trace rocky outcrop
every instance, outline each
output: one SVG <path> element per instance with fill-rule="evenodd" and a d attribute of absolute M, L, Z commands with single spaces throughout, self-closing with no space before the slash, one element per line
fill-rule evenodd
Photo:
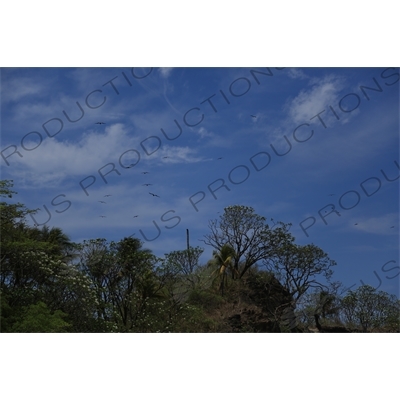
<path fill-rule="evenodd" d="M 225 318 L 231 332 L 299 332 L 294 314 L 293 299 L 289 293 L 272 274 L 265 272 L 258 272 L 254 274 L 250 273 L 243 281 L 238 294 L 240 298 L 233 307 L 231 314 Z"/>

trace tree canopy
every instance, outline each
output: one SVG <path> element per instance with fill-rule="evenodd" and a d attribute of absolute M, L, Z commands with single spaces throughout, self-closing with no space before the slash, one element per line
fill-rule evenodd
<path fill-rule="evenodd" d="M 338 294 L 339 283 L 331 281 L 335 262 L 321 249 L 313 244 L 298 245 L 290 232 L 290 224 L 275 222 L 257 214 L 253 208 L 240 205 L 227 207 L 220 219 L 211 221 L 204 243 L 213 249 L 212 257 L 204 263 L 199 262 L 205 249 L 198 247 L 181 250 L 173 249 L 162 258 L 155 256 L 140 240 L 130 237 L 115 241 L 99 238 L 73 243 L 61 228 L 44 226 L 40 228 L 27 223 L 26 216 L 36 211 L 27 209 L 23 204 L 10 202 L 15 194 L 12 181 L 0 181 L 0 194 L 3 200 L 0 204 L 1 218 L 0 236 L 1 252 L 0 289 L 1 311 L 1 332 L 308 332 L 313 325 L 312 316 L 317 313 L 323 317 L 322 324 L 340 324 L 356 331 L 399 331 L 399 299 L 369 286 L 363 286 L 342 296 Z"/>
<path fill-rule="evenodd" d="M 271 226 L 267 223 L 265 217 L 257 215 L 252 207 L 237 205 L 224 208 L 224 213 L 219 220 L 212 220 L 209 224 L 210 233 L 205 236 L 204 243 L 211 246 L 218 251 L 225 245 L 229 245 L 233 249 L 234 253 L 232 258 L 234 274 L 240 279 L 253 265 L 262 260 L 267 260 L 276 256 L 279 248 L 288 242 L 292 242 L 295 239 L 289 234 L 290 225 L 279 222 L 275 223 Z"/>

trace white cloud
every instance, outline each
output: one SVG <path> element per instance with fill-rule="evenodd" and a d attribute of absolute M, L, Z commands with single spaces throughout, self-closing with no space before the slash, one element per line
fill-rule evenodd
<path fill-rule="evenodd" d="M 39 185 L 43 187 L 57 185 L 64 179 L 88 175 L 97 175 L 99 169 L 112 162 L 118 171 L 126 171 L 119 164 L 120 156 L 125 153 L 120 162 L 126 167 L 130 164 L 155 162 L 172 164 L 185 163 L 193 163 L 204 161 L 204 158 L 196 156 L 196 151 L 187 146 L 182 147 L 165 145 L 153 138 L 149 137 L 148 141 L 132 136 L 123 124 L 116 124 L 106 127 L 104 133 L 90 131 L 83 134 L 80 140 L 75 142 L 59 141 L 55 138 L 44 140 L 38 149 L 28 152 L 24 152 L 22 158 L 15 157 L 14 173 L 25 186 Z M 36 144 L 26 141 L 24 146 L 33 148 Z M 112 169 L 111 165 L 104 169 L 103 174 Z M 124 153 L 131 149 L 136 150 L 140 155 L 140 159 L 135 151 Z M 148 154 L 144 152 L 142 145 L 144 146 Z"/>
<path fill-rule="evenodd" d="M 293 79 L 307 79 L 308 77 L 301 69 L 297 68 L 288 68 L 287 71 L 289 77 Z"/>
<path fill-rule="evenodd" d="M 201 144 L 204 144 L 207 148 L 211 147 L 214 148 L 219 147 L 226 148 L 231 147 L 232 142 L 230 137 L 223 137 L 222 135 L 218 135 L 211 131 L 203 127 L 194 130 L 194 131 L 199 137 L 198 142 L 204 142 Z"/>
<path fill-rule="evenodd" d="M 200 137 L 202 139 L 207 138 L 205 137 L 213 138 L 215 136 L 214 134 L 203 127 L 200 127 L 196 132 Z"/>
<path fill-rule="evenodd" d="M 174 164 L 179 163 L 194 163 L 204 161 L 204 158 L 195 156 L 196 151 L 186 146 L 184 147 L 174 146 L 176 147 L 170 146 L 164 146 L 156 153 L 155 157 L 162 160 L 163 163 L 170 163 Z"/>
<path fill-rule="evenodd" d="M 38 82 L 32 79 L 23 77 L 24 78 L 17 78 L 9 80 L 4 80 L 2 83 L 1 93 L 2 101 L 7 102 L 15 102 L 20 101 L 27 97 L 31 95 L 38 95 L 43 93 L 46 89 L 46 85 Z"/>
<path fill-rule="evenodd" d="M 307 121 L 331 105 L 334 106 L 338 103 L 339 96 L 338 96 L 343 87 L 343 83 L 340 78 L 333 76 L 328 76 L 321 80 L 317 81 L 313 81 L 313 85 L 311 89 L 307 90 L 303 90 L 289 103 L 289 114 L 292 120 L 296 123 L 301 123 Z"/>
<path fill-rule="evenodd" d="M 159 68 L 160 75 L 164 78 L 168 78 L 170 75 L 173 69 L 174 68 L 168 67 L 161 67 L 163 68 Z"/>
<path fill-rule="evenodd" d="M 22 158 L 18 157 L 15 158 L 15 169 L 14 173 L 30 185 L 34 184 L 45 185 L 59 184 L 59 181 L 68 177 L 93 173 L 106 164 L 112 162 L 117 162 L 120 155 L 125 151 L 130 148 L 133 143 L 132 139 L 128 136 L 127 131 L 122 124 L 116 124 L 105 128 L 105 134 L 92 131 L 85 133 L 80 140 L 75 143 L 67 141 L 59 142 L 56 138 L 44 140 L 38 149 L 28 152 L 24 152 Z M 24 146 L 33 148 L 35 143 L 30 144 L 27 140 Z M 126 156 L 125 163 L 129 159 Z"/>
<path fill-rule="evenodd" d="M 364 218 L 358 221 L 352 220 L 349 225 L 355 230 L 370 233 L 382 235 L 389 235 L 398 233 L 398 214 L 392 213 L 391 213 L 377 217 Z"/>

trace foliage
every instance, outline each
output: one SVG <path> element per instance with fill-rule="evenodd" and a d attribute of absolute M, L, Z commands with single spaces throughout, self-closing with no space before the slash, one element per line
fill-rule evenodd
<path fill-rule="evenodd" d="M 235 252 L 233 248 L 228 244 L 224 244 L 219 251 L 213 251 L 213 259 L 210 264 L 217 267 L 215 272 L 219 281 L 219 285 L 218 289 L 221 293 L 222 297 L 224 293 L 224 289 L 227 284 L 228 274 L 229 270 L 233 279 L 239 276 L 238 270 L 233 266 L 233 260 L 235 256 Z"/>
<path fill-rule="evenodd" d="M 292 243 L 287 243 L 280 248 L 273 260 L 265 260 L 266 267 L 277 274 L 276 275 L 291 294 L 296 302 L 311 288 L 327 288 L 333 272 L 331 267 L 336 265 L 335 261 L 331 260 L 323 250 L 313 244 L 303 246 Z M 325 283 L 320 282 L 321 278 L 325 280 Z"/>
<path fill-rule="evenodd" d="M 349 324 L 360 326 L 364 332 L 382 327 L 390 331 L 400 332 L 400 304 L 398 299 L 394 296 L 382 291 L 378 291 L 370 285 L 362 285 L 357 290 L 349 292 L 342 300 L 342 310 L 345 321 Z"/>
<path fill-rule="evenodd" d="M 66 314 L 59 310 L 52 313 L 49 309 L 46 304 L 42 302 L 38 302 L 37 304 L 33 304 L 25 308 L 21 317 L 12 327 L 12 332 L 27 333 L 55 333 L 68 332 L 71 325 L 65 321 Z"/>
<path fill-rule="evenodd" d="M 275 256 L 277 249 L 284 243 L 294 240 L 289 233 L 290 225 L 281 222 L 275 223 L 271 228 L 266 222 L 266 218 L 256 214 L 253 208 L 239 205 L 225 207 L 224 214 L 220 217 L 220 221 L 216 220 L 210 221 L 209 226 L 211 233 L 205 236 L 205 244 L 212 246 L 216 251 L 220 251 L 224 245 L 228 245 L 233 249 L 234 253 L 232 258 L 233 268 L 239 280 L 254 265 L 259 261 Z"/>
<path fill-rule="evenodd" d="M 186 250 L 177 251 L 173 251 L 165 255 L 165 264 L 167 265 L 177 273 L 182 274 L 189 275 L 193 273 L 197 269 L 199 265 L 199 258 L 205 250 L 199 247 L 190 247 Z"/>
<path fill-rule="evenodd" d="M 202 265 L 199 260 L 204 250 L 200 247 L 171 251 L 162 260 L 143 247 L 142 241 L 132 237 L 110 242 L 102 238 L 86 240 L 79 244 L 73 243 L 61 228 L 44 226 L 40 228 L 28 225 L 27 216 L 37 211 L 28 209 L 22 204 L 9 202 L 15 194 L 12 181 L 0 181 L 0 196 L 5 200 L 0 203 L 0 219 L 1 268 L 0 273 L 1 332 L 288 332 L 306 331 L 314 314 L 367 331 L 399 331 L 400 302 L 397 298 L 364 285 L 342 298 L 338 292 L 340 284 L 331 282 L 332 268 L 335 264 L 323 250 L 314 245 L 297 245 L 289 231 L 290 225 L 272 222 L 270 227 L 265 218 L 256 214 L 250 206 L 231 206 L 226 208 L 220 221 L 210 221 L 210 233 L 204 242 L 214 248 L 212 259 Z"/>

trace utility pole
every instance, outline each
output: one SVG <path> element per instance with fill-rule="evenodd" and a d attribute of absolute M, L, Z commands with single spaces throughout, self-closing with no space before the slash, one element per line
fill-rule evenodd
<path fill-rule="evenodd" d="M 189 271 L 192 271 L 191 259 L 190 255 L 190 251 L 189 236 L 189 229 L 186 229 L 187 245 L 188 258 L 189 266 Z"/>

